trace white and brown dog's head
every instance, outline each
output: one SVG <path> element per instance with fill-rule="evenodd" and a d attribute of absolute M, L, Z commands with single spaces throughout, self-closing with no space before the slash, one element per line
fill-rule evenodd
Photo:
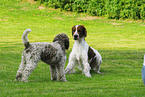
<path fill-rule="evenodd" d="M 78 39 L 83 38 L 87 36 L 87 32 L 85 27 L 82 25 L 76 25 L 72 27 L 72 35 L 74 40 L 80 40 Z"/>

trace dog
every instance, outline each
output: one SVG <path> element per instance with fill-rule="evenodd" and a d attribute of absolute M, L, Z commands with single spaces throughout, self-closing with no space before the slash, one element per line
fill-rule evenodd
<path fill-rule="evenodd" d="M 74 66 L 77 64 L 79 64 L 79 68 L 83 71 L 81 72 L 84 73 L 86 77 L 91 77 L 90 70 L 93 69 L 98 73 L 100 73 L 100 68 L 102 60 L 102 58 L 98 51 L 93 48 L 89 46 L 85 40 L 86 35 L 87 37 L 87 32 L 86 28 L 82 25 L 76 25 L 72 27 L 72 34 L 73 38 L 75 41 L 73 46 L 72 51 L 69 56 L 69 62 L 65 70 L 65 74 L 74 73 L 75 71 Z"/>
<path fill-rule="evenodd" d="M 15 81 L 21 81 L 28 82 L 28 77 L 36 67 L 39 61 L 40 60 L 41 60 L 47 64 L 51 65 L 50 66 L 51 78 L 52 81 L 58 81 L 59 78 L 59 81 L 67 81 L 65 77 L 65 73 L 64 69 L 66 60 L 66 51 L 69 47 L 69 39 L 67 35 L 63 33 L 57 35 L 54 39 L 52 43 L 45 43 L 47 42 L 39 43 L 40 42 L 33 43 L 29 43 L 27 36 L 30 31 L 31 33 L 31 29 L 28 29 L 24 31 L 22 36 L 22 40 L 25 47 L 25 48 L 22 53 L 22 58 L 21 63 L 17 72 Z"/>

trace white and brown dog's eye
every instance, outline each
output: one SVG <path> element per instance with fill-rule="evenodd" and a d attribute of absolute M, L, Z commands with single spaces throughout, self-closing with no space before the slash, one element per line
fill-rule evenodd
<path fill-rule="evenodd" d="M 75 33 L 75 29 L 72 33 L 74 34 Z"/>
<path fill-rule="evenodd" d="M 81 30 L 78 30 L 78 32 L 81 32 Z"/>

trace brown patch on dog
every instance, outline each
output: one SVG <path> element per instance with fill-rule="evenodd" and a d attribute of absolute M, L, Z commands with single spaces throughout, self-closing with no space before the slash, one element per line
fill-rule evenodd
<path fill-rule="evenodd" d="M 74 25 L 72 28 L 72 37 L 75 32 L 76 30 L 76 27 Z"/>
<path fill-rule="evenodd" d="M 95 57 L 95 54 L 93 50 L 89 47 L 88 53 L 88 57 L 89 61 L 90 59 Z"/>
<path fill-rule="evenodd" d="M 84 35 L 86 38 L 87 34 L 87 33 L 86 29 L 83 25 L 79 25 L 77 29 L 81 39 Z"/>
<path fill-rule="evenodd" d="M 90 65 L 91 68 L 95 67 L 96 63 L 96 59 L 94 51 L 89 47 L 88 54 L 88 60 L 91 60 Z"/>

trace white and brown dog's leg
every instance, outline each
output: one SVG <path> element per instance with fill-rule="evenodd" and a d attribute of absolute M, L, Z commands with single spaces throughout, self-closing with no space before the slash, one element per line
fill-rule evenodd
<path fill-rule="evenodd" d="M 101 74 L 103 73 L 100 72 L 101 62 L 102 61 L 98 61 L 96 58 L 94 61 L 89 64 L 92 66 L 91 69 L 95 70 L 96 73 Z"/>
<path fill-rule="evenodd" d="M 65 70 L 65 74 L 75 73 L 73 72 L 75 72 L 74 65 L 76 65 L 76 59 L 71 57 L 70 55 L 68 66 L 67 64 L 67 66 Z"/>
<path fill-rule="evenodd" d="M 86 77 L 91 77 L 90 71 L 91 69 L 90 64 L 88 62 L 88 58 L 86 57 L 87 55 L 86 54 L 88 53 L 84 53 L 84 54 L 81 59 L 82 59 L 81 62 L 82 60 L 81 64 L 83 65 L 83 71 Z"/>
<path fill-rule="evenodd" d="M 100 72 L 100 70 L 101 62 L 99 62 L 94 68 L 97 73 L 100 74 L 104 74 Z"/>
<path fill-rule="evenodd" d="M 56 66 L 51 66 L 50 64 L 50 68 L 51 80 L 54 81 L 58 81 L 57 70 L 56 71 Z"/>
<path fill-rule="evenodd" d="M 22 57 L 20 65 L 16 75 L 16 79 L 14 80 L 19 81 L 20 81 L 22 76 L 23 71 L 26 65 L 26 60 L 24 52 L 22 53 Z"/>
<path fill-rule="evenodd" d="M 84 67 L 83 71 L 86 77 L 91 77 L 91 76 L 90 72 L 91 68 L 88 62 L 87 61 L 83 61 L 82 63 Z"/>
<path fill-rule="evenodd" d="M 65 70 L 65 74 L 68 74 L 75 73 L 74 65 L 77 63 L 74 61 L 69 61 L 69 62 Z"/>

